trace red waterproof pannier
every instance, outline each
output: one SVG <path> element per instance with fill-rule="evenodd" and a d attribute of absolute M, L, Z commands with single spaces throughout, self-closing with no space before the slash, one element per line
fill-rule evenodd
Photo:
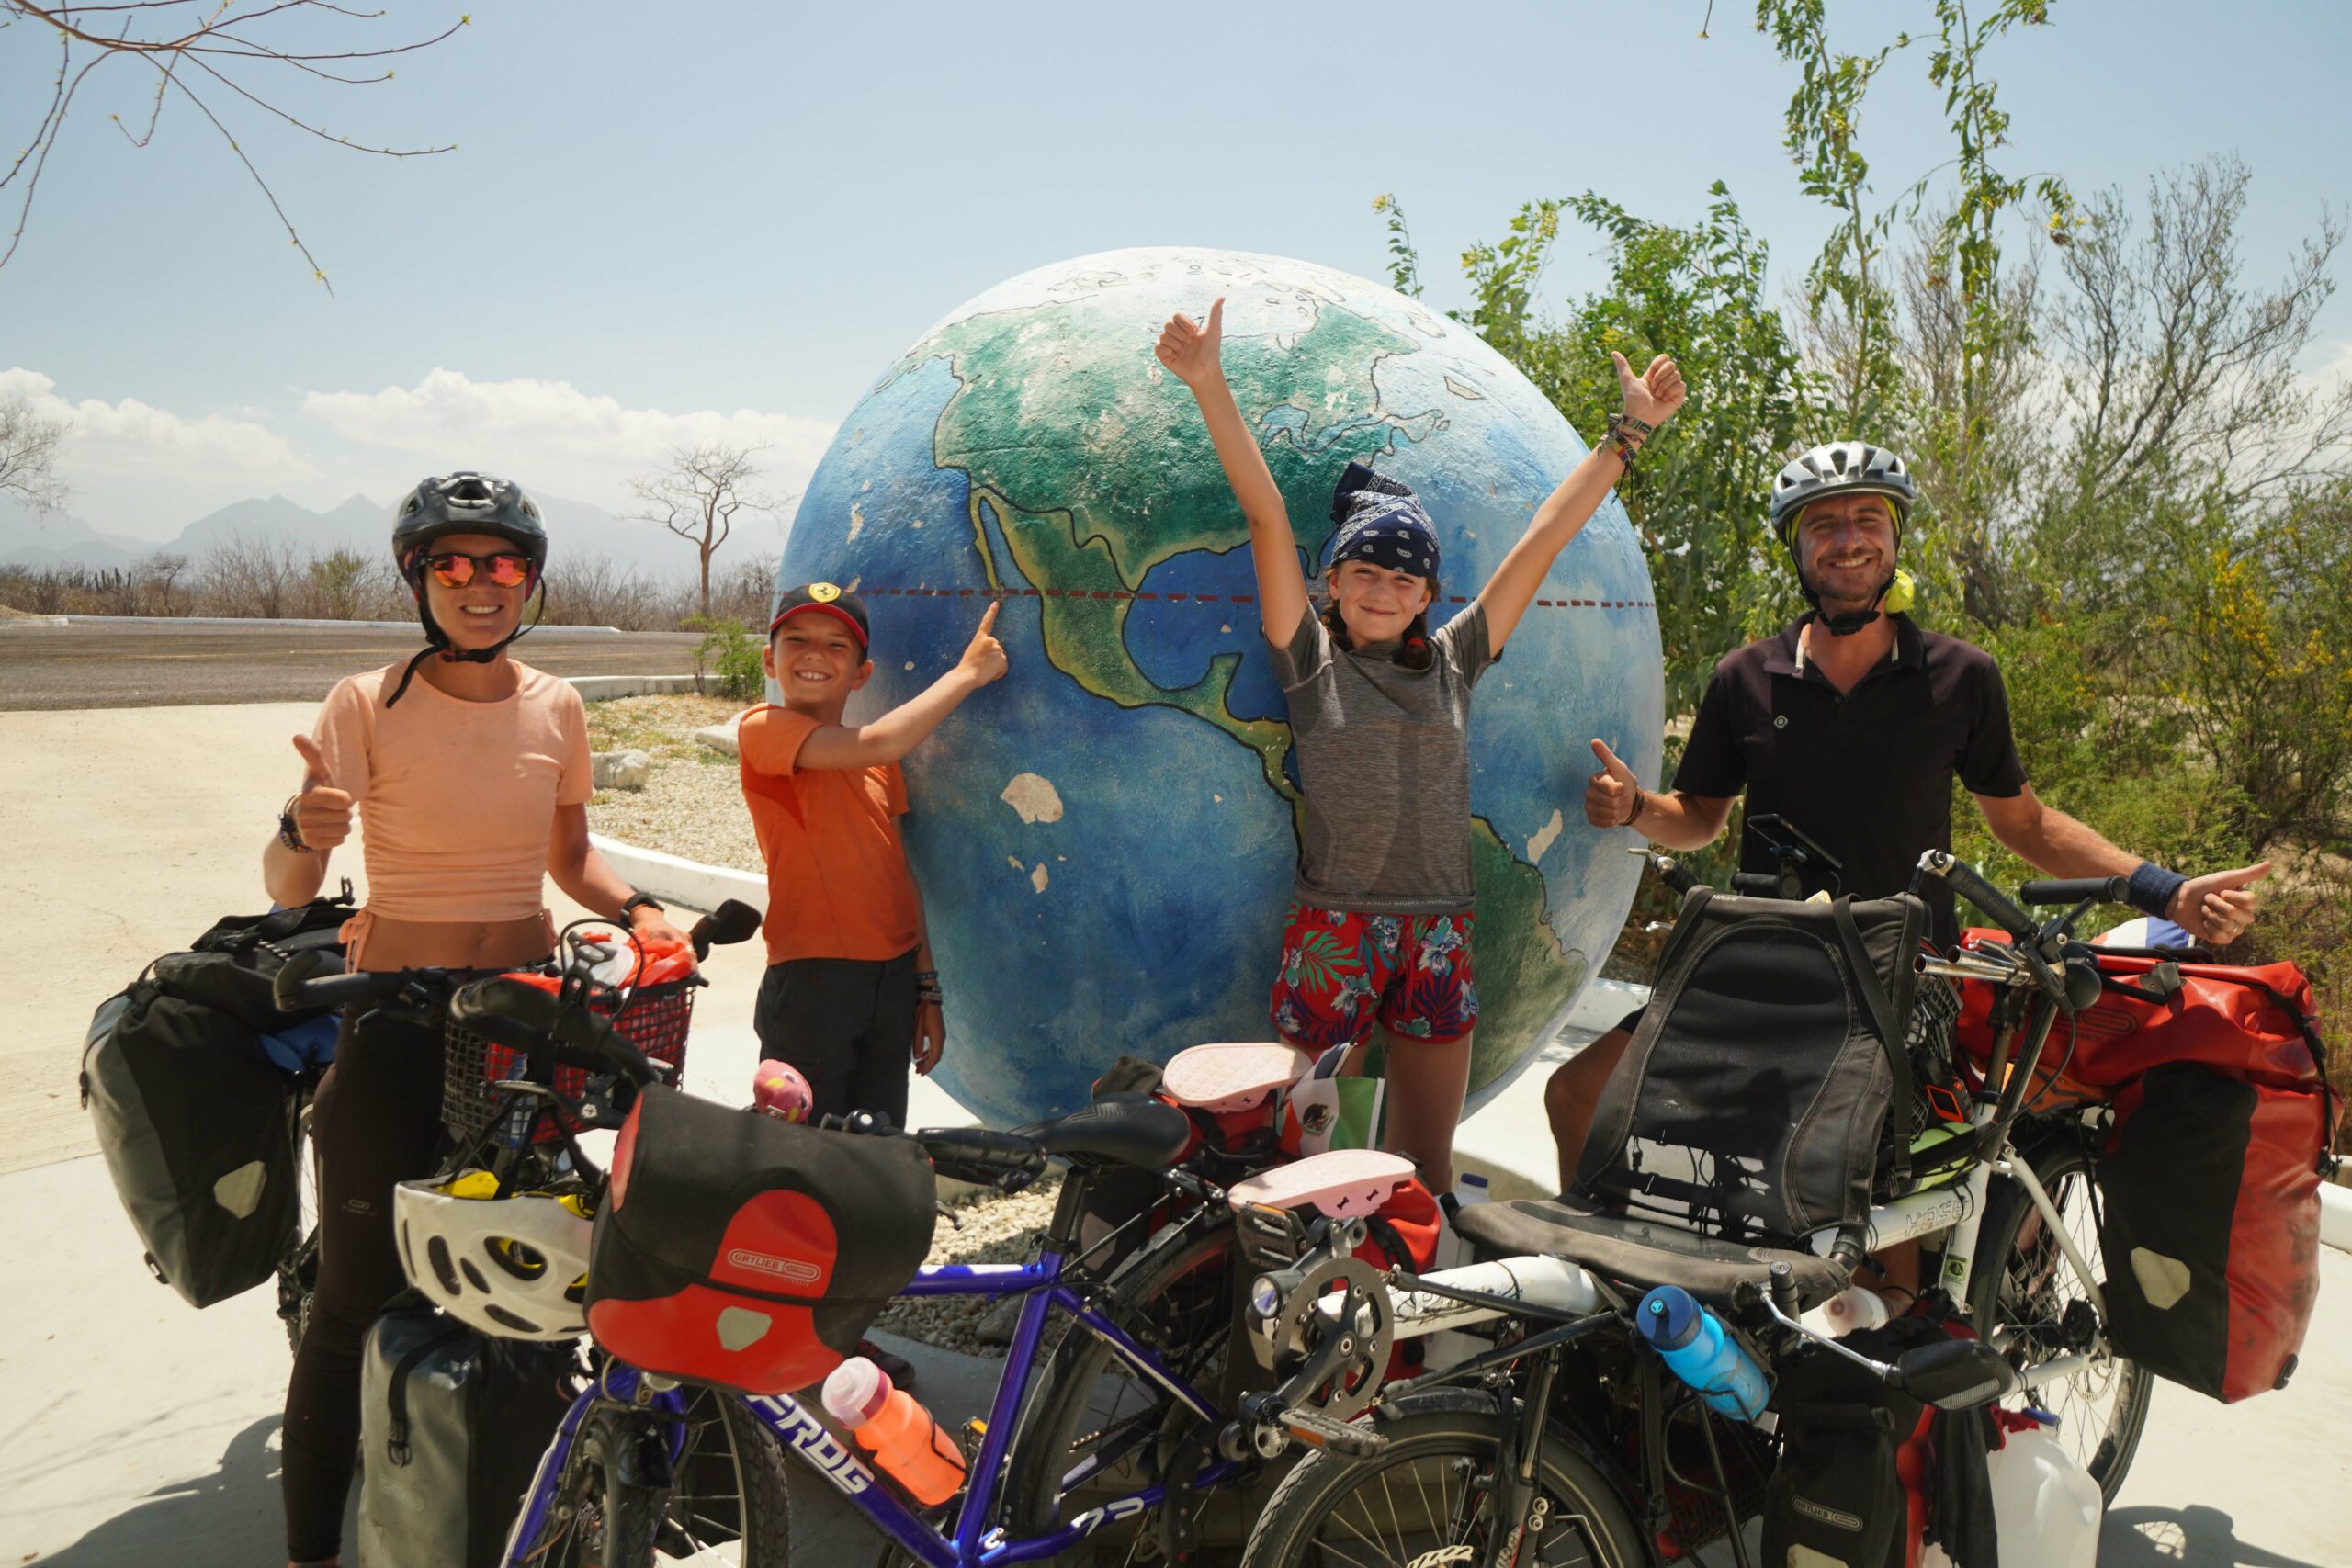
<path fill-rule="evenodd" d="M 2143 994 L 2160 958 L 2099 951 L 2098 964 L 2107 984 L 2098 1000 L 2070 1021 L 2062 1016 L 2054 1024 L 2037 1075 L 2036 1092 L 2052 1098 L 2103 1100 L 2157 1064 L 2196 1061 L 2233 1078 L 2275 1088 L 2315 1089 L 2321 1081 L 2313 996 L 2307 977 L 2292 964 L 2243 966 L 2187 963 L 2175 964 L 2183 987 L 2166 998 Z M 1984 982 L 1963 982 L 1956 1044 L 1981 1072 L 1989 1059 L 1993 1040 L 1988 1016 L 1996 992 Z M 1966 944 L 1997 945 L 2007 941 L 2001 932 L 1972 929 Z"/>
<path fill-rule="evenodd" d="M 2291 1372 L 2317 1296 L 2321 1163 L 2325 1158 L 2334 1108 L 2329 1092 L 2242 1081 L 2191 1061 L 2157 1065 L 2115 1096 L 2116 1122 L 2098 1172 L 2102 1201 L 2099 1229 L 2110 1330 L 2118 1351 L 2158 1375 L 2229 1403 L 2280 1386 Z"/>
<path fill-rule="evenodd" d="M 790 1393 L 818 1382 L 850 1354 L 884 1304 L 912 1278 L 928 1252 L 934 1220 L 935 1179 L 928 1156 L 908 1137 L 852 1134 L 792 1124 L 654 1086 L 642 1090 L 615 1147 L 606 1201 L 595 1220 L 585 1302 L 589 1331 L 606 1351 L 647 1371 L 753 1393 Z"/>

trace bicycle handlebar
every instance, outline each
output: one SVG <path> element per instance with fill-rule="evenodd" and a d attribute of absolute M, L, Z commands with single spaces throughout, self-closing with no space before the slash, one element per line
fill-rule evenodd
<path fill-rule="evenodd" d="M 697 960 L 707 958 L 710 948 L 715 945 L 729 945 L 747 941 L 760 931 L 763 919 L 759 911 L 738 900 L 727 899 L 695 923 L 688 934 Z"/>
<path fill-rule="evenodd" d="M 553 1043 L 558 1061 L 594 1072 L 613 1072 L 626 1077 L 640 1088 L 662 1080 L 659 1070 L 605 1019 L 578 1004 L 566 1004 L 560 996 L 507 976 L 493 976 L 466 983 L 453 993 L 449 1006 L 450 1019 L 505 1045 L 526 1050 L 542 1043 Z"/>
<path fill-rule="evenodd" d="M 296 1012 L 383 1001 L 394 997 L 415 981 L 416 976 L 406 972 L 343 972 L 335 967 L 336 960 L 325 953 L 305 950 L 290 956 L 272 979 L 272 1000 L 280 1011 Z"/>
<path fill-rule="evenodd" d="M 2102 878 L 2047 879 L 2026 882 L 2018 888 L 2018 898 L 2024 904 L 2037 906 L 2072 905 L 2086 902 L 2125 903 L 2129 879 L 2114 876 Z"/>

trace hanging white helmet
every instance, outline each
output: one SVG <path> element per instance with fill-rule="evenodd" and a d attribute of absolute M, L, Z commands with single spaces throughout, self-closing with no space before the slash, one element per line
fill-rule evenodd
<path fill-rule="evenodd" d="M 575 1195 L 538 1191 L 496 1197 L 496 1180 L 486 1172 L 468 1171 L 447 1181 L 409 1181 L 399 1184 L 394 1194 L 394 1223 L 402 1265 L 412 1283 L 452 1316 L 485 1333 L 503 1337 L 557 1341 L 576 1337 L 587 1332 L 582 1299 L 593 1226 Z"/>

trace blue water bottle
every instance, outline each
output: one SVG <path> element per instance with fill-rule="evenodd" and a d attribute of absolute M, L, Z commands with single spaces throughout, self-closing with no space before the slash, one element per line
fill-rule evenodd
<path fill-rule="evenodd" d="M 1752 1421 L 1764 1412 L 1770 1392 L 1764 1374 L 1714 1315 L 1679 1287 L 1660 1286 L 1648 1292 L 1636 1306 L 1636 1324 L 1639 1333 L 1680 1379 L 1701 1393 L 1708 1406 L 1732 1418 Z"/>

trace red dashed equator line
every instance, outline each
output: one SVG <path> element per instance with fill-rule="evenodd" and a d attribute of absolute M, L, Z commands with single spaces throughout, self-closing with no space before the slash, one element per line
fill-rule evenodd
<path fill-rule="evenodd" d="M 1257 596 L 1246 594 L 1222 595 L 1205 593 L 1150 592 L 1027 588 L 998 591 L 970 588 L 918 588 L 861 587 L 856 591 L 867 597 L 997 598 L 1040 598 L 1148 601 L 1207 604 L 1254 604 Z M 1655 609 L 1655 601 L 1602 601 L 1585 599 L 1536 599 L 1532 607 L 1551 608 Z M 1467 596 L 1451 595 L 1446 602 L 1457 605 L 1470 603 Z"/>

